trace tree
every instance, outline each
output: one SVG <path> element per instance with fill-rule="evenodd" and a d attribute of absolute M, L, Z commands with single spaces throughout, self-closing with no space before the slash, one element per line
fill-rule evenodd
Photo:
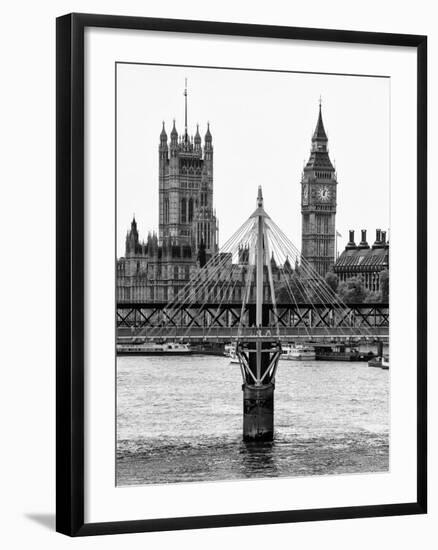
<path fill-rule="evenodd" d="M 382 302 L 387 303 L 389 302 L 389 271 L 390 270 L 386 269 L 382 271 L 381 271 L 379 275 L 380 284 L 381 298 Z"/>
<path fill-rule="evenodd" d="M 378 303 L 382 301 L 382 295 L 380 291 L 371 291 L 365 298 L 364 302 L 369 303 Z"/>
<path fill-rule="evenodd" d="M 294 275 L 288 277 L 288 284 L 285 284 L 279 288 L 276 293 L 276 299 L 279 304 L 284 303 L 305 303 L 309 300 L 304 291 L 304 283 L 296 273 L 292 274 Z"/>
<path fill-rule="evenodd" d="M 333 272 L 327 272 L 326 276 L 325 277 L 325 281 L 330 288 L 336 293 L 338 287 L 339 281 L 338 276 Z"/>
<path fill-rule="evenodd" d="M 359 276 L 357 276 L 339 284 L 338 290 L 338 294 L 341 300 L 347 303 L 363 303 L 369 293 L 363 284 L 362 278 Z"/>
<path fill-rule="evenodd" d="M 288 289 L 285 285 L 281 287 L 276 289 L 276 299 L 277 303 L 290 303 L 292 300 L 289 293 Z"/>

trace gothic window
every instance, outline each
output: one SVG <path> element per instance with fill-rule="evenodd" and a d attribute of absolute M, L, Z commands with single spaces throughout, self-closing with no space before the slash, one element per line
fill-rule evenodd
<path fill-rule="evenodd" d="M 170 199 L 166 198 L 164 200 L 164 223 L 168 223 L 169 221 L 169 200 Z"/>
<path fill-rule="evenodd" d="M 184 197 L 181 201 L 181 216 L 180 214 L 181 223 L 186 223 L 187 219 L 186 206 L 186 200 Z"/>
<path fill-rule="evenodd" d="M 193 198 L 190 198 L 188 204 L 188 221 L 191 222 L 193 221 Z"/>
<path fill-rule="evenodd" d="M 178 278 L 178 268 L 176 265 L 174 268 L 174 275 L 173 277 L 176 281 Z"/>

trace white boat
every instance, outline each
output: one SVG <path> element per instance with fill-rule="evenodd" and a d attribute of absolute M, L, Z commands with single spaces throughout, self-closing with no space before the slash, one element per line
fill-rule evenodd
<path fill-rule="evenodd" d="M 234 363 L 239 364 L 239 359 L 236 353 L 232 354 L 234 355 L 230 355 L 230 363 Z"/>
<path fill-rule="evenodd" d="M 224 353 L 226 357 L 229 357 L 230 361 L 230 363 L 239 363 L 239 359 L 236 353 L 236 345 L 234 344 L 227 344 L 224 349 Z"/>
<path fill-rule="evenodd" d="M 280 358 L 286 360 L 299 361 L 312 360 L 316 360 L 316 355 L 315 348 L 312 346 L 300 344 L 292 345 L 287 344 L 282 346 L 282 353 Z"/>
<path fill-rule="evenodd" d="M 149 342 L 145 342 L 143 343 L 131 343 L 117 344 L 117 354 L 120 355 L 185 355 L 193 353 L 188 344 L 174 342 L 157 343 Z"/>
<path fill-rule="evenodd" d="M 234 351 L 235 353 L 235 344 L 226 344 L 224 347 L 224 355 L 228 357 L 230 356 L 230 354 Z"/>

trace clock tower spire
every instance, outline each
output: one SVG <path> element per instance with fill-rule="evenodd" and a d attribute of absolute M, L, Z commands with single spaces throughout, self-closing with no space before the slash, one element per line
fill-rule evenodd
<path fill-rule="evenodd" d="M 310 156 L 308 161 L 303 170 L 301 182 L 302 191 L 301 200 L 302 226 L 302 245 L 301 252 L 303 257 L 309 262 L 311 266 L 320 276 L 324 277 L 327 272 L 331 270 L 335 259 L 335 247 L 336 231 L 335 227 L 336 207 L 336 193 L 337 181 L 336 172 L 331 162 L 328 151 L 328 138 L 324 127 L 322 115 L 322 102 L 320 98 L 319 105 L 319 112 L 316 127 L 312 137 Z"/>

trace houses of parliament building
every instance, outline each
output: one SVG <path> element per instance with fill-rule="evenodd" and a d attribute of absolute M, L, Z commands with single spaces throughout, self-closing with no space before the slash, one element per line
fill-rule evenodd
<path fill-rule="evenodd" d="M 198 126 L 194 138 L 189 136 L 187 121 L 187 88 L 184 93 L 185 97 L 185 123 L 184 132 L 179 136 L 174 120 L 169 142 L 164 123 L 160 136 L 158 151 L 159 159 L 159 222 L 158 235 L 154 232 L 148 234 L 146 242 L 140 240 L 136 218 L 131 221 L 131 227 L 126 236 L 124 256 L 117 261 L 117 302 L 171 301 L 199 268 L 218 252 L 218 224 L 213 205 L 213 152 L 212 137 L 208 123 L 203 145 Z"/>
<path fill-rule="evenodd" d="M 218 236 L 219 226 L 214 207 L 214 182 L 213 177 L 214 153 L 212 135 L 208 123 L 203 142 L 197 125 L 195 136 L 189 136 L 187 120 L 187 92 L 186 88 L 184 131 L 179 135 L 174 120 L 169 141 L 164 122 L 159 138 L 158 152 L 159 158 L 159 223 L 158 232 L 149 233 L 145 241 L 140 239 L 137 221 L 133 219 L 125 240 L 125 255 L 117 260 L 117 302 L 167 302 L 173 300 L 178 293 L 208 260 L 218 252 Z M 316 127 L 312 137 L 310 157 L 303 170 L 301 181 L 302 256 L 321 277 L 334 268 L 336 231 L 335 226 L 337 177 L 328 152 L 328 139 L 324 128 L 320 103 Z M 242 301 L 248 255 L 245 250 L 240 250 L 238 262 L 233 264 L 231 256 L 224 262 L 223 277 L 235 282 L 232 286 L 232 296 L 227 296 L 227 301 Z M 271 265 L 274 282 L 280 285 L 286 273 L 289 278 L 298 266 L 278 265 L 272 257 Z"/>

